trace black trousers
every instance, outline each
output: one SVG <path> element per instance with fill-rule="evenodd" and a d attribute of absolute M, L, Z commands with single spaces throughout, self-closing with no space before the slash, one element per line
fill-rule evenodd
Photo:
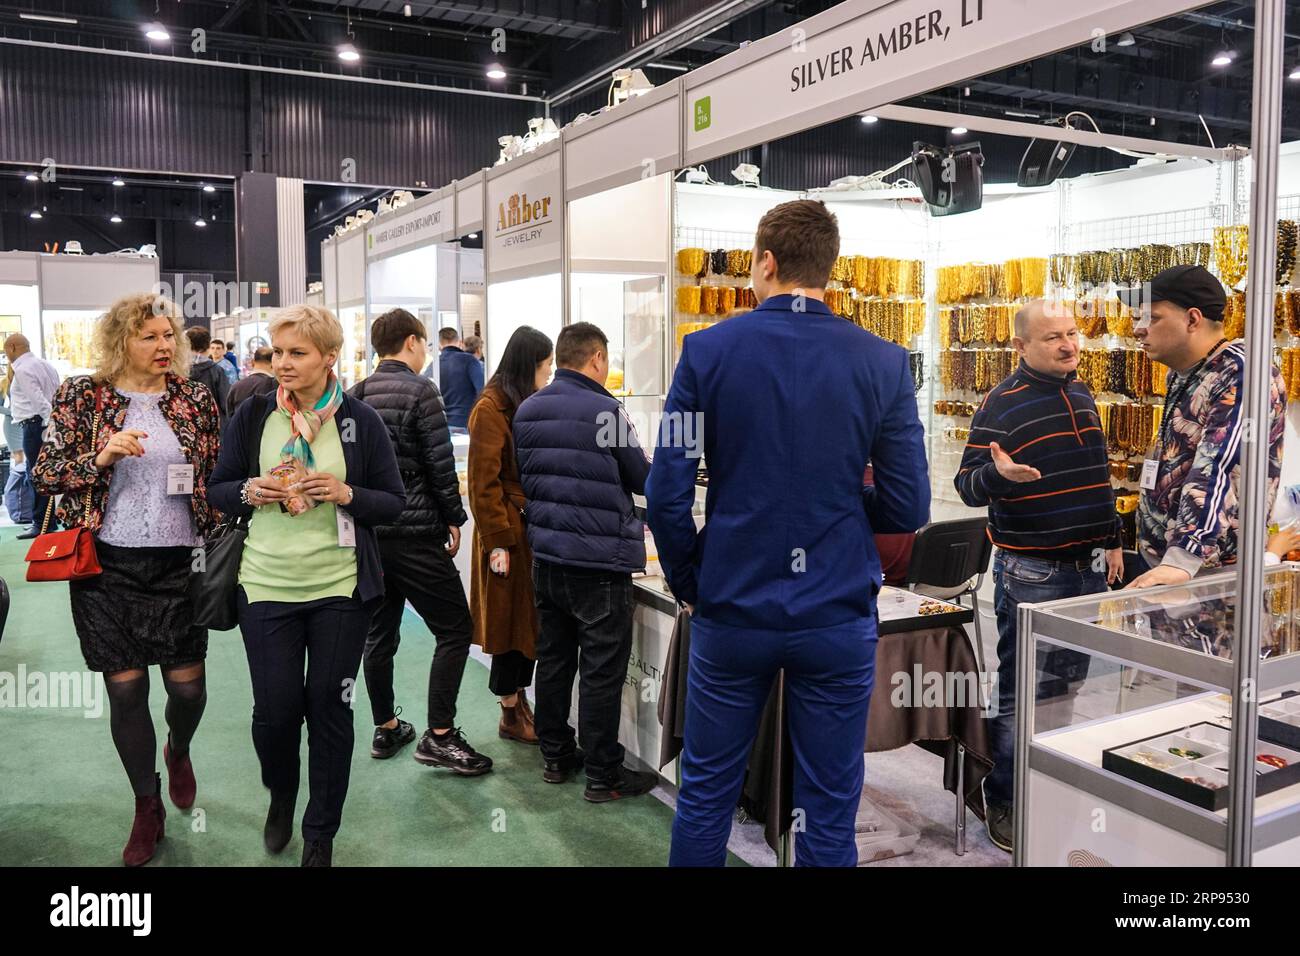
<path fill-rule="evenodd" d="M 492 655 L 488 684 L 490 692 L 497 697 L 505 697 L 516 693 L 519 689 L 529 687 L 533 682 L 536 661 L 528 657 L 521 651 L 512 650 L 499 654 Z"/>
<path fill-rule="evenodd" d="M 364 674 L 376 727 L 394 718 L 393 661 L 400 643 L 400 627 L 405 604 L 408 599 L 436 639 L 429 676 L 427 713 L 428 729 L 453 727 L 457 697 L 464 673 L 472 635 L 472 620 L 460 575 L 445 548 L 431 536 L 379 539 L 379 549 L 384 577 L 385 594 L 372 617 L 364 654 Z"/>
<path fill-rule="evenodd" d="M 554 760 L 575 751 L 575 734 L 568 721 L 575 673 L 579 679 L 578 736 L 585 751 L 587 777 L 600 780 L 618 771 L 622 764 L 625 750 L 618 740 L 622 697 L 632 643 L 634 599 L 630 574 L 575 568 L 535 560 L 533 569 L 535 594 L 540 620 L 537 659 L 535 722 L 543 757 Z"/>
<path fill-rule="evenodd" d="M 309 602 L 249 602 L 242 588 L 238 589 L 239 621 L 247 655 L 254 699 L 252 737 L 262 770 L 262 783 L 276 793 L 297 793 L 300 776 L 300 737 L 304 719 L 308 727 L 309 781 L 310 799 L 303 817 L 302 832 L 305 841 L 332 838 L 338 831 L 349 782 L 354 740 L 352 701 L 371 611 L 358 597 L 321 599 Z"/>

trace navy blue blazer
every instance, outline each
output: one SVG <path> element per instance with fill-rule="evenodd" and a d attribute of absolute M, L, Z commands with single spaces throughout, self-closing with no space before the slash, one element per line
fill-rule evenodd
<path fill-rule="evenodd" d="M 768 630 L 795 630 L 832 626 L 874 615 L 882 574 L 873 532 L 912 532 L 928 521 L 930 498 L 927 462 L 907 352 L 835 315 L 817 299 L 772 296 L 752 312 L 687 336 L 668 396 L 647 485 L 648 517 L 662 567 L 675 596 L 708 622 Z M 697 533 L 692 514 L 697 466 L 709 468 L 705 527 Z M 874 467 L 874 486 L 863 487 L 867 463 Z"/>
<path fill-rule="evenodd" d="M 467 428 L 469 415 L 484 386 L 484 370 L 482 362 L 474 356 L 455 346 L 449 346 L 442 350 L 439 357 L 439 388 L 441 392 L 448 421 L 450 427 Z"/>
<path fill-rule="evenodd" d="M 619 401 L 603 387 L 577 370 L 556 369 L 554 380 L 521 403 L 513 419 L 516 458 L 527 505 L 527 530 L 529 545 L 536 559 L 563 565 L 630 573 L 645 570 L 644 524 L 635 514 L 632 493 L 642 494 L 650 464 Z"/>
<path fill-rule="evenodd" d="M 380 415 L 365 403 L 345 393 L 334 420 L 342 430 L 349 420 L 355 422 L 355 440 L 342 442 L 348 485 L 354 490 L 353 502 L 344 509 L 355 521 L 357 543 L 358 595 L 364 603 L 385 593 L 374 527 L 395 522 L 404 510 L 406 495 L 389 434 Z M 276 409 L 276 392 L 251 396 L 241 403 L 224 430 L 220 453 L 208 486 L 208 502 L 225 515 L 252 516 L 254 508 L 240 502 L 239 489 L 250 475 L 260 474 L 257 460 L 265 422 Z"/>

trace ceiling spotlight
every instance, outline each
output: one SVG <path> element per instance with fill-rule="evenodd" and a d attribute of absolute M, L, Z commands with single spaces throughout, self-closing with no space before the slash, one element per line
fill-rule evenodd
<path fill-rule="evenodd" d="M 1288 78 L 1291 80 L 1300 80 L 1300 65 L 1297 65 L 1291 72 Z"/>
<path fill-rule="evenodd" d="M 405 3 L 403 9 L 403 15 L 408 18 L 412 16 L 412 11 L 411 4 Z"/>
<path fill-rule="evenodd" d="M 110 218 L 110 222 L 116 224 L 120 223 L 123 221 L 121 216 L 117 214 L 113 214 Z"/>
<path fill-rule="evenodd" d="M 357 62 L 361 57 L 355 46 L 350 43 L 339 46 L 337 52 L 339 59 L 348 62 Z"/>
<path fill-rule="evenodd" d="M 216 191 L 214 186 L 210 184 L 205 184 L 203 187 L 203 191 L 210 194 Z"/>
<path fill-rule="evenodd" d="M 35 182 L 39 180 L 39 176 L 35 173 L 28 173 L 25 177 L 26 181 L 31 182 Z"/>
<path fill-rule="evenodd" d="M 29 214 L 29 218 L 35 220 L 39 220 L 43 218 L 42 213 L 38 210 L 34 210 Z"/>
<path fill-rule="evenodd" d="M 1116 41 L 1116 45 L 1122 47 L 1126 47 L 1135 45 L 1136 41 L 1132 33 L 1130 32 L 1123 32 Z"/>
<path fill-rule="evenodd" d="M 486 71 L 487 78 L 496 80 L 505 79 L 507 74 L 502 66 L 496 63 L 489 65 Z"/>
<path fill-rule="evenodd" d="M 144 27 L 146 37 L 152 41 L 159 42 L 165 42 L 171 39 L 170 34 L 165 27 L 156 22 L 148 24 Z"/>
<path fill-rule="evenodd" d="M 1235 51 L 1229 49 L 1225 49 L 1216 53 L 1211 62 L 1213 66 L 1219 67 L 1223 67 L 1232 63 L 1235 58 Z"/>
<path fill-rule="evenodd" d="M 120 179 L 115 179 L 112 181 L 112 185 L 119 188 L 125 186 L 125 182 Z"/>
<path fill-rule="evenodd" d="M 965 135 L 968 131 L 967 127 L 962 126 L 952 127 L 951 131 L 953 135 Z"/>
<path fill-rule="evenodd" d="M 467 237 L 471 240 L 473 240 L 478 239 L 479 235 L 478 233 L 472 233 Z"/>
<path fill-rule="evenodd" d="M 878 117 L 869 114 L 861 115 L 861 122 L 865 124 L 874 124 L 878 122 Z"/>
<path fill-rule="evenodd" d="M 207 226 L 207 222 L 203 218 L 199 218 L 195 220 L 194 225 L 200 228 L 204 228 Z"/>

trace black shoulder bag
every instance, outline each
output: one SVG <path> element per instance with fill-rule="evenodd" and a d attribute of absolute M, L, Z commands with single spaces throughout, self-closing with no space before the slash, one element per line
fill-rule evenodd
<path fill-rule="evenodd" d="M 190 588 L 193 609 L 193 626 L 222 631 L 231 630 L 238 625 L 237 594 L 239 569 L 249 529 L 250 517 L 229 516 L 220 523 L 204 541 L 201 568 L 191 571 Z M 249 478 L 257 477 L 259 470 L 259 449 L 265 422 L 265 416 L 255 428 L 248 447 L 251 451 Z"/>

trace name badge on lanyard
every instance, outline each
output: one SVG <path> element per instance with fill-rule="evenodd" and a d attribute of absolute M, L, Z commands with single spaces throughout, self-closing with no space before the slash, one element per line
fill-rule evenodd
<path fill-rule="evenodd" d="M 1141 489 L 1147 491 L 1154 490 L 1156 486 L 1159 468 L 1159 459 L 1149 457 L 1144 460 L 1140 483 Z"/>
<path fill-rule="evenodd" d="M 345 548 L 356 548 L 356 534 L 354 520 L 345 512 L 336 506 L 336 516 L 339 546 Z"/>
<path fill-rule="evenodd" d="M 194 472 L 194 467 L 190 462 L 181 464 L 169 464 L 167 472 L 167 495 L 189 495 L 193 494 Z"/>

